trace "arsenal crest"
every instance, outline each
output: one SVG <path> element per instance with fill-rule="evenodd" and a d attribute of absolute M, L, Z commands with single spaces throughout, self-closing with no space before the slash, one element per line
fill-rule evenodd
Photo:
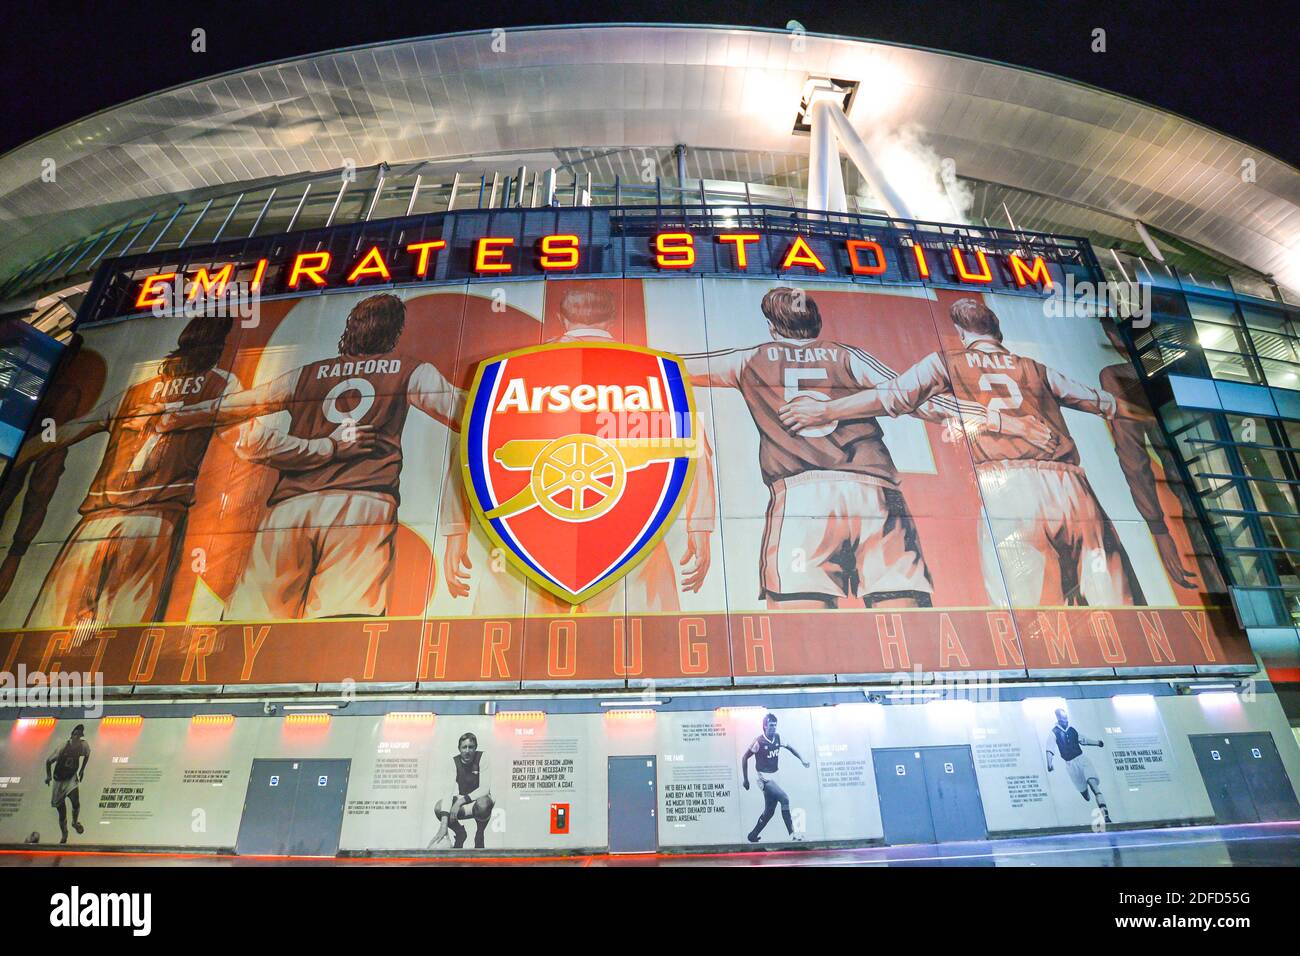
<path fill-rule="evenodd" d="M 514 351 L 482 362 L 469 395 L 461 436 L 461 460 L 469 501 L 490 536 L 531 580 L 570 603 L 580 603 L 624 576 L 660 540 L 681 506 L 692 477 L 697 449 L 693 395 L 683 362 L 669 353 L 620 344 L 559 343 Z"/>

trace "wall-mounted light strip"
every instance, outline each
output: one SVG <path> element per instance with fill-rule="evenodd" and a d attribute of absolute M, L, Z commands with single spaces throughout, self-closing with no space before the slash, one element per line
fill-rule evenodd
<path fill-rule="evenodd" d="M 716 708 L 715 713 L 721 716 L 738 716 L 751 715 L 757 713 L 766 713 L 769 709 L 763 705 L 746 705 L 744 706 L 727 706 Z"/>
<path fill-rule="evenodd" d="M 40 717 L 36 718 L 20 718 L 17 722 L 17 727 L 23 729 L 34 729 L 47 730 L 53 728 L 57 722 L 55 717 Z"/>
<path fill-rule="evenodd" d="M 607 711 L 604 716 L 608 719 L 612 720 L 635 721 L 653 720 L 657 715 L 655 711 L 650 710 L 616 709 Z"/>
<path fill-rule="evenodd" d="M 385 715 L 386 722 L 414 724 L 432 724 L 435 720 L 436 714 L 432 712 L 391 712 Z"/>
<path fill-rule="evenodd" d="M 308 713 L 296 713 L 286 714 L 284 719 L 286 725 L 301 726 L 320 726 L 329 724 L 332 714 L 319 712 L 310 712 Z"/>
<path fill-rule="evenodd" d="M 523 722 L 537 722 L 545 720 L 546 716 L 545 712 L 539 711 L 498 711 L 495 716 L 496 720 L 504 721 Z"/>
<path fill-rule="evenodd" d="M 191 721 L 192 725 L 197 726 L 233 726 L 235 722 L 235 716 L 232 714 L 197 714 L 192 716 Z"/>
<path fill-rule="evenodd" d="M 137 715 L 117 715 L 103 717 L 100 724 L 102 729 L 113 728 L 140 727 L 143 722 L 143 716 Z"/>

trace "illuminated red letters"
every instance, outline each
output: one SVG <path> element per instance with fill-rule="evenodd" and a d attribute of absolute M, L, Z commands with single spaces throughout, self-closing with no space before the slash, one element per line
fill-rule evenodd
<path fill-rule="evenodd" d="M 540 243 L 541 254 L 539 258 L 539 264 L 542 269 L 548 271 L 567 271 L 576 269 L 579 264 L 579 236 L 571 234 L 544 235 Z"/>
<path fill-rule="evenodd" d="M 307 276 L 317 286 L 325 286 L 327 281 L 322 274 L 328 269 L 331 259 L 330 252 L 301 253 L 294 259 L 288 283 L 289 288 L 297 288 L 300 281 L 300 276 Z"/>
<path fill-rule="evenodd" d="M 502 274 L 512 272 L 514 267 L 509 263 L 504 261 L 505 250 L 515 244 L 514 238 L 508 237 L 485 237 L 478 240 L 475 246 L 474 270 L 479 273 Z"/>
<path fill-rule="evenodd" d="M 690 269 L 695 263 L 696 259 L 692 234 L 685 232 L 674 232 L 670 233 L 661 233 L 655 236 L 654 246 L 656 254 L 656 265 L 663 269 Z"/>
<path fill-rule="evenodd" d="M 756 243 L 761 239 L 758 233 L 733 233 L 731 234 L 721 234 L 717 236 L 717 242 L 727 244 L 733 244 L 735 248 L 735 259 L 737 268 L 744 270 L 748 265 L 746 245 L 750 243 Z"/>
<path fill-rule="evenodd" d="M 423 278 L 428 274 L 431 252 L 444 248 L 447 243 L 443 240 L 431 240 L 423 242 L 410 244 L 406 248 L 407 252 L 417 254 L 417 261 L 415 271 L 415 276 Z"/>
<path fill-rule="evenodd" d="M 887 265 L 883 248 L 876 242 L 865 240 L 848 240 L 846 244 L 851 270 L 855 275 L 879 275 L 886 271 Z M 861 260 L 861 253 L 867 253 L 874 257 L 874 264 L 868 265 Z"/>
<path fill-rule="evenodd" d="M 801 265 L 813 268 L 820 273 L 827 271 L 825 266 L 809 246 L 802 236 L 798 236 L 791 245 L 781 265 L 781 270 L 787 270 L 796 265 Z"/>
<path fill-rule="evenodd" d="M 372 246 L 370 249 L 349 274 L 346 281 L 351 284 L 366 276 L 376 276 L 386 280 L 391 279 L 391 274 L 377 246 Z"/>

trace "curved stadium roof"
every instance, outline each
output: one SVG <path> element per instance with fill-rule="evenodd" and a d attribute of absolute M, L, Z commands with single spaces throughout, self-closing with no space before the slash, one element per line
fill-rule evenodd
<path fill-rule="evenodd" d="M 495 53 L 491 31 L 390 42 L 292 59 L 205 79 L 117 106 L 58 129 L 0 157 L 0 276 L 9 275 L 41 254 L 171 196 L 342 167 L 430 160 L 484 163 L 506 155 L 528 157 L 533 165 L 561 165 L 567 156 L 682 143 L 732 169 L 730 178 L 743 179 L 753 157 L 807 157 L 808 139 L 791 131 L 801 92 L 809 75 L 861 81 L 849 118 L 862 134 L 910 124 L 933 152 L 954 159 L 958 174 L 1150 225 L 1300 289 L 1300 170 L 1238 140 L 1154 107 L 1054 76 L 948 53 L 849 38 L 808 35 L 798 44 L 787 31 L 724 27 L 615 25 L 511 29 L 504 34 L 505 51 Z M 50 157 L 58 164 L 55 183 L 40 181 L 41 162 Z M 1254 162 L 1254 182 L 1242 178 L 1243 160 Z"/>

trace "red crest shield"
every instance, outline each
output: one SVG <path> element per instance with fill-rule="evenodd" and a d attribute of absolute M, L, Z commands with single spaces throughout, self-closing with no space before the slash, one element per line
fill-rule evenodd
<path fill-rule="evenodd" d="M 511 352 L 482 362 L 468 398 L 462 430 L 461 457 L 465 486 L 473 508 L 491 538 L 531 580 L 570 603 L 579 603 L 624 576 L 663 536 L 680 507 L 692 478 L 697 445 L 693 395 L 685 366 L 677 356 L 645 348 L 609 343 L 558 343 Z"/>

